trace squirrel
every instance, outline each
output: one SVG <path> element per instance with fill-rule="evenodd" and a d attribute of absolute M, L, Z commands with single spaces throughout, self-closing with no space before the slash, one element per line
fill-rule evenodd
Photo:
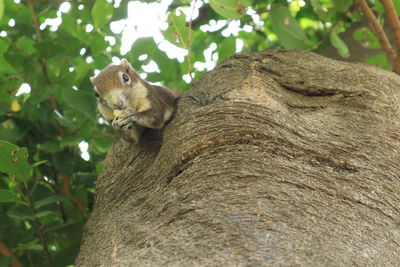
<path fill-rule="evenodd" d="M 175 100 L 178 96 L 165 87 L 151 84 L 141 78 L 135 71 L 126 59 L 122 59 L 119 65 L 109 65 L 104 69 L 95 77 L 89 77 L 93 84 L 98 108 L 102 116 L 111 123 L 113 127 L 124 140 L 135 144 L 139 143 L 141 135 L 145 128 L 158 129 L 162 128 L 172 115 L 175 109 Z"/>

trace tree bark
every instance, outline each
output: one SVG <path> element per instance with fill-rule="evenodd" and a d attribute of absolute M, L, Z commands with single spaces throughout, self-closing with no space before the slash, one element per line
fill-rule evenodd
<path fill-rule="evenodd" d="M 130 145 L 121 140 L 116 141 L 108 153 L 102 174 L 98 180 L 94 209 L 87 224 L 76 266 L 398 266 L 400 259 L 400 109 L 400 79 L 398 75 L 368 65 L 340 62 L 305 51 L 274 50 L 255 53 L 240 53 L 222 62 L 215 70 L 202 76 L 180 100 L 173 120 L 160 132 L 148 131 L 139 147 Z"/>

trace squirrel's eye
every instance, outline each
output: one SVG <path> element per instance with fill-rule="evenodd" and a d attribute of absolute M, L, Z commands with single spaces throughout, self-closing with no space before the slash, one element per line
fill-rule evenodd
<path fill-rule="evenodd" d="M 123 81 L 126 83 L 129 81 L 129 76 L 128 75 L 124 73 L 125 74 L 122 74 Z"/>
<path fill-rule="evenodd" d="M 99 94 L 96 90 L 95 92 L 95 97 L 98 98 L 101 96 Z"/>

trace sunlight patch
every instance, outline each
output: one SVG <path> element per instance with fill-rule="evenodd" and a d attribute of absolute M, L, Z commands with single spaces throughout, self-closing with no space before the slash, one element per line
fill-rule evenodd
<path fill-rule="evenodd" d="M 90 160 L 90 156 L 88 152 L 89 144 L 85 141 L 83 141 L 79 143 L 79 147 L 81 152 L 81 156 L 85 161 L 89 161 Z"/>
<path fill-rule="evenodd" d="M 25 83 L 21 84 L 21 85 L 16 94 L 16 96 L 19 96 L 23 94 L 29 94 L 31 92 L 31 88 L 29 84 L 28 83 Z"/>

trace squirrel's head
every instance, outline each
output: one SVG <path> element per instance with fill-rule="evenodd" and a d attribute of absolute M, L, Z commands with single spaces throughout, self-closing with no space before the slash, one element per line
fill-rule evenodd
<path fill-rule="evenodd" d="M 124 96 L 127 91 L 140 81 L 140 77 L 134 70 L 130 64 L 126 59 L 122 59 L 119 65 L 109 65 L 103 70 L 95 77 L 89 77 L 94 87 L 96 97 L 101 103 L 106 105 L 112 109 L 123 109 L 126 105 L 126 100 Z"/>

